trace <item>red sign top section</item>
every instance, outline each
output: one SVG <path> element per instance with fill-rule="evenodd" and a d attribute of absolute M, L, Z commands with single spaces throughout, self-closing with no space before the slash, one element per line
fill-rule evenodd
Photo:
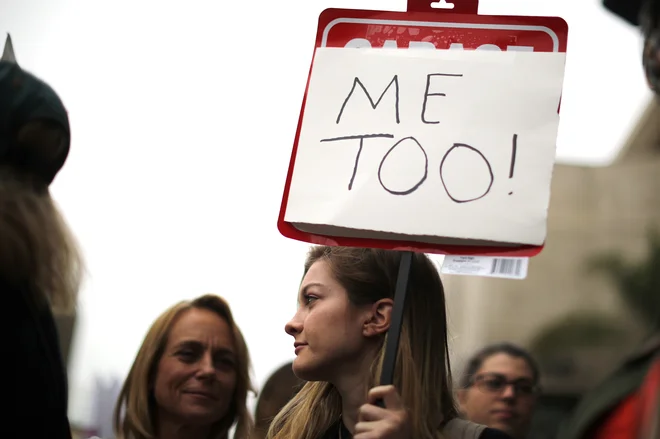
<path fill-rule="evenodd" d="M 320 16 L 316 47 L 334 47 L 411 48 L 520 51 L 555 52 L 566 52 L 568 26 L 563 19 L 556 17 L 485 16 L 440 12 L 397 12 L 327 9 Z"/>
<path fill-rule="evenodd" d="M 452 12 L 458 14 L 472 14 L 476 15 L 478 12 L 478 6 L 479 0 L 441 0 L 437 1 L 423 0 L 407 0 L 407 11 L 412 12 L 430 12 L 437 13 L 447 9 L 443 9 L 441 3 L 444 3 L 444 8 L 449 8 L 448 12 Z M 434 3 L 437 7 L 434 8 Z"/>

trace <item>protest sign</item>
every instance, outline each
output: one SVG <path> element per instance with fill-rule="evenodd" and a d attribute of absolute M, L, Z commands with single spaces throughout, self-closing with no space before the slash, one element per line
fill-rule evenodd
<path fill-rule="evenodd" d="M 561 18 L 495 17 L 435 14 L 432 22 L 427 13 L 391 13 L 367 11 L 328 10 L 321 16 L 317 43 L 278 225 L 285 236 L 317 243 L 393 248 L 451 254 L 530 255 L 539 251 L 544 242 L 565 59 L 566 27 Z"/>
<path fill-rule="evenodd" d="M 341 236 L 395 239 L 408 239 L 435 244 L 456 242 L 543 245 L 546 233 L 546 219 L 559 118 L 557 108 L 561 92 L 565 54 L 555 53 L 405 50 L 321 48 L 316 52 L 289 195 L 285 220 L 304 232 Z"/>

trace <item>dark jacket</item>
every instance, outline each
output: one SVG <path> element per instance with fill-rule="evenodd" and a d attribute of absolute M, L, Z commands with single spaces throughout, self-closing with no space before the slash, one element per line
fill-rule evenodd
<path fill-rule="evenodd" d="M 586 395 L 577 406 L 572 415 L 563 426 L 558 437 L 562 439 L 582 439 L 590 437 L 595 428 L 599 426 L 603 418 L 615 408 L 626 398 L 631 395 L 640 388 L 654 360 L 660 353 L 660 336 L 656 336 L 643 345 L 639 350 L 632 355 L 611 375 L 603 382 Z"/>
<path fill-rule="evenodd" d="M 479 439 L 511 439 L 510 436 L 498 430 L 493 429 L 489 428 L 485 428 L 479 437 Z M 339 429 L 341 424 L 337 423 L 329 429 L 323 437 L 323 439 L 340 439 Z M 341 426 L 341 439 L 350 439 L 353 437 L 350 433 L 342 423 Z"/>
<path fill-rule="evenodd" d="M 72 439 L 67 416 L 67 379 L 66 370 L 61 356 L 57 331 L 50 307 L 45 303 L 38 305 L 27 294 L 9 289 L 0 282 L 0 290 L 5 303 L 3 320 L 9 326 L 3 347 L 5 361 L 9 366 L 10 373 L 6 376 L 11 391 L 5 395 L 7 403 L 5 413 L 8 417 L 3 428 L 9 428 L 17 433 L 15 437 L 59 439 Z"/>

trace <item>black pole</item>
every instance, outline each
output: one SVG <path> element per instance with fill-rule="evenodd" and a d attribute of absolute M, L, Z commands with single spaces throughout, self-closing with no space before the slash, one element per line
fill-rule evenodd
<path fill-rule="evenodd" d="M 380 381 L 380 385 L 389 385 L 393 384 L 398 349 L 406 297 L 408 286 L 408 282 L 412 260 L 413 252 L 407 251 L 402 253 L 396 285 L 395 289 L 394 302 L 391 319 L 391 324 L 388 333 L 386 346 Z M 378 401 L 379 406 L 384 407 L 383 401 Z"/>

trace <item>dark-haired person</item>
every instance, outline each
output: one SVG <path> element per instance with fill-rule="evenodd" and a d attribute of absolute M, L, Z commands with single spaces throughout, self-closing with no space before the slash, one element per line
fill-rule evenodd
<path fill-rule="evenodd" d="M 49 187 L 65 163 L 70 148 L 70 129 L 67 113 L 60 99 L 51 87 L 24 70 L 16 63 L 9 37 L 0 62 L 0 290 L 3 300 L 3 318 L 6 330 L 3 345 L 4 358 L 9 368 L 6 373 L 8 380 L 3 393 L 10 403 L 5 411 L 7 425 L 19 426 L 23 438 L 70 439 L 71 435 L 67 414 L 67 373 L 60 349 L 52 306 L 66 312 L 74 308 L 81 277 L 81 259 L 76 243 L 50 195 Z M 5 432 L 2 436 L 14 436 Z"/>
<path fill-rule="evenodd" d="M 280 411 L 298 392 L 305 382 L 294 375 L 292 368 L 292 361 L 283 365 L 274 372 L 268 379 L 259 393 L 259 397 L 255 409 L 255 427 L 252 435 L 252 439 L 264 439 L 273 419 Z"/>
<path fill-rule="evenodd" d="M 528 434 L 539 391 L 539 369 L 533 357 L 524 349 L 509 343 L 500 343 L 486 346 L 471 357 L 461 381 L 461 388 L 458 393 L 461 411 L 468 420 L 506 432 L 514 439 L 523 439 Z"/>
<path fill-rule="evenodd" d="M 651 292 L 640 301 L 631 302 L 632 310 L 649 326 L 650 332 L 648 339 L 630 355 L 626 357 L 621 365 L 607 378 L 584 396 L 560 432 L 559 439 L 660 439 L 660 310 L 656 270 L 660 264 L 658 252 L 651 250 L 652 261 L 645 272 L 630 271 L 624 281 L 628 287 L 632 285 L 635 290 Z M 642 64 L 648 86 L 655 93 L 656 98 L 660 97 L 660 0 L 603 0 L 606 7 L 630 23 L 640 27 L 643 39 Z"/>
<path fill-rule="evenodd" d="M 660 439 L 660 312 L 659 277 L 656 272 L 660 266 L 660 236 L 652 234 L 650 238 L 650 249 L 647 262 L 641 266 L 632 269 L 624 265 L 625 274 L 620 282 L 637 292 L 623 297 L 630 310 L 648 330 L 647 338 L 641 345 L 623 359 L 622 363 L 602 382 L 584 395 L 570 417 L 564 424 L 558 439 Z"/>
<path fill-rule="evenodd" d="M 632 25 L 639 27 L 643 36 L 642 63 L 647 84 L 656 95 L 660 95 L 660 0 L 603 0 L 603 4 L 605 8 Z"/>

